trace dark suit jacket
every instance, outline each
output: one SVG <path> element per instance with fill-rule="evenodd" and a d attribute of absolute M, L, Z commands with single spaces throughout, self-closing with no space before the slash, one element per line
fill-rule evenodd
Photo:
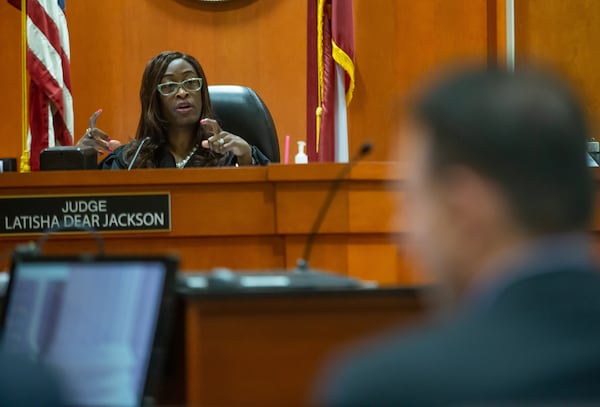
<path fill-rule="evenodd" d="M 504 405 L 551 402 L 561 404 L 567 400 L 588 403 L 600 401 L 600 273 L 589 268 L 558 269 L 517 279 L 497 293 L 493 301 L 483 307 L 470 307 L 456 318 L 408 336 L 394 333 L 385 336 L 348 355 L 335 365 L 325 381 L 319 397 L 319 404 L 330 406 L 381 406 Z"/>

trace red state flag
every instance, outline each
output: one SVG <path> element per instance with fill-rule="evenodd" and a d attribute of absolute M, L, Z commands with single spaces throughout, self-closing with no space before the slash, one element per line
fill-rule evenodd
<path fill-rule="evenodd" d="M 312 0 L 309 4 L 308 45 L 308 79 L 307 102 L 308 134 L 307 141 L 309 161 L 348 161 L 348 141 L 346 117 L 346 107 L 352 99 L 354 88 L 354 32 L 352 0 Z"/>

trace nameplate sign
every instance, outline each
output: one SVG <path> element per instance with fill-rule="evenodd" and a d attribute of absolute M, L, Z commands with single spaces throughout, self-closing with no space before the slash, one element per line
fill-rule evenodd
<path fill-rule="evenodd" d="M 0 234 L 39 234 L 50 229 L 71 228 L 84 228 L 99 231 L 171 231 L 170 193 L 142 193 L 138 194 L 71 195 L 21 196 L 0 198 Z"/>

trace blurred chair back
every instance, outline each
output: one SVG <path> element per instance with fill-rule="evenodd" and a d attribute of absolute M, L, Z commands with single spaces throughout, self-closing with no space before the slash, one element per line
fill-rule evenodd
<path fill-rule="evenodd" d="M 271 115 L 267 107 L 255 91 L 248 87 L 232 85 L 215 85 L 208 88 L 213 109 L 217 120 L 225 131 L 238 135 L 249 143 L 257 147 L 273 162 L 280 162 L 279 146 L 276 129 Z"/>

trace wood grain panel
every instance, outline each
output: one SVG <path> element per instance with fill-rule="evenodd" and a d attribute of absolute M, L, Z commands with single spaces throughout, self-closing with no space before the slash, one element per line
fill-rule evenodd
<path fill-rule="evenodd" d="M 350 275 L 349 271 L 347 237 L 343 235 L 319 235 L 314 239 L 314 243 L 309 260 L 310 267 L 316 269 L 330 272 L 334 270 L 346 270 L 343 274 Z M 297 264 L 297 260 L 302 258 L 308 237 L 305 235 L 293 236 L 285 236 L 285 254 L 286 268 L 293 269 Z"/>
<path fill-rule="evenodd" d="M 351 185 L 346 181 L 342 182 L 322 225 L 320 231 L 324 233 L 342 233 L 346 232 L 361 233 L 398 232 L 405 231 L 405 221 L 396 208 L 403 203 L 402 183 L 397 181 L 404 173 L 403 166 L 389 163 L 368 162 L 368 165 L 359 164 L 353 167 L 347 178 L 353 179 Z M 282 165 L 269 167 L 268 180 L 276 182 L 277 230 L 281 233 L 306 233 L 310 230 L 325 199 L 334 182 L 344 167 L 338 164 L 320 163 L 307 166 L 286 166 Z M 295 180 L 287 183 L 278 182 L 285 180 Z"/>
<path fill-rule="evenodd" d="M 188 396 L 188 405 L 227 406 L 307 406 L 319 372 L 335 351 L 342 349 L 358 339 L 392 327 L 406 327 L 426 317 L 425 306 L 421 298 L 396 292 L 367 292 L 342 293 L 252 296 L 236 296 L 190 299 L 186 308 L 186 326 L 188 330 L 186 345 Z"/>
<path fill-rule="evenodd" d="M 429 283 L 432 279 L 416 261 L 409 242 L 405 234 L 387 234 L 379 233 L 362 235 L 352 234 L 339 235 L 321 234 L 316 237 L 309 262 L 311 267 L 320 270 L 345 274 L 365 281 L 376 282 L 382 285 L 417 285 Z M 284 243 L 286 269 L 293 269 L 296 265 L 297 259 L 302 257 L 303 252 L 306 242 L 306 236 L 286 236 Z"/>
<path fill-rule="evenodd" d="M 581 94 L 592 122 L 593 135 L 600 140 L 600 76 L 598 68 L 600 64 L 600 55 L 597 49 L 600 42 L 600 1 L 594 0 L 519 0 L 515 4 L 517 64 L 531 61 L 549 64 L 573 83 Z"/>
<path fill-rule="evenodd" d="M 276 225 L 279 233 L 291 234 L 306 233 L 310 231 L 331 188 L 331 181 L 316 183 L 312 182 L 299 182 L 287 184 L 281 184 L 276 187 L 275 196 L 277 211 Z M 333 199 L 329 210 L 325 216 L 319 230 L 324 233 L 343 233 L 348 231 L 348 195 L 346 190 L 340 190 Z"/>
<path fill-rule="evenodd" d="M 283 238 L 275 236 L 195 237 L 175 237 L 164 234 L 149 233 L 143 234 L 122 233 L 118 235 L 114 234 L 103 235 L 105 250 L 107 254 L 140 255 L 173 254 L 180 258 L 180 270 L 185 271 L 208 271 L 218 267 L 223 267 L 239 270 L 253 269 L 257 270 L 280 269 L 284 268 L 285 256 Z M 86 254 L 93 254 L 98 252 L 92 235 L 78 234 L 75 238 L 71 235 L 51 237 L 44 246 L 43 253 L 70 255 L 75 253 Z M 23 237 L 21 238 L 2 238 L 0 242 L 0 271 L 8 270 L 10 263 L 9 253 L 19 244 L 38 239 Z"/>
<path fill-rule="evenodd" d="M 409 283 L 405 280 L 400 280 L 398 274 L 398 244 L 391 241 L 386 235 L 374 238 L 366 239 L 352 239 L 357 241 L 348 243 L 348 263 L 351 265 L 350 272 L 352 276 L 366 282 L 372 282 L 383 285 L 392 285 L 399 281 L 403 281 L 402 284 Z"/>
<path fill-rule="evenodd" d="M 397 232 L 406 231 L 407 224 L 404 218 L 404 196 L 400 182 L 381 182 L 365 181 L 353 183 L 348 191 L 349 197 L 349 230 L 358 233 L 373 233 L 377 231 L 386 230 L 390 232 Z"/>
<path fill-rule="evenodd" d="M 18 10 L 11 6 L 5 1 L 0 1 L 0 36 L 2 43 L 0 47 L 0 89 L 2 89 L 2 96 L 0 100 L 0 134 L 2 138 L 0 145 L 0 157 L 19 157 L 21 152 L 21 68 L 20 61 L 21 57 L 20 48 L 20 14 Z"/>
<path fill-rule="evenodd" d="M 182 188 L 177 194 L 177 198 L 172 201 L 172 212 L 186 214 L 173 220 L 173 229 L 178 231 L 178 235 L 218 235 L 231 234 L 240 235 L 273 234 L 275 230 L 273 186 L 265 184 L 259 185 L 235 184 L 231 185 L 212 185 L 201 188 L 195 187 Z"/>
<path fill-rule="evenodd" d="M 375 149 L 367 160 L 396 160 L 397 118 L 393 116 L 394 107 L 433 71 L 449 63 L 455 64 L 467 60 L 486 61 L 488 57 L 488 29 L 495 33 L 496 26 L 488 27 L 488 8 L 495 13 L 495 2 L 490 3 L 486 0 L 428 0 L 424 1 L 402 0 L 354 0 L 357 83 L 354 99 L 349 109 L 350 150 L 357 150 L 362 140 L 374 140 Z"/>

